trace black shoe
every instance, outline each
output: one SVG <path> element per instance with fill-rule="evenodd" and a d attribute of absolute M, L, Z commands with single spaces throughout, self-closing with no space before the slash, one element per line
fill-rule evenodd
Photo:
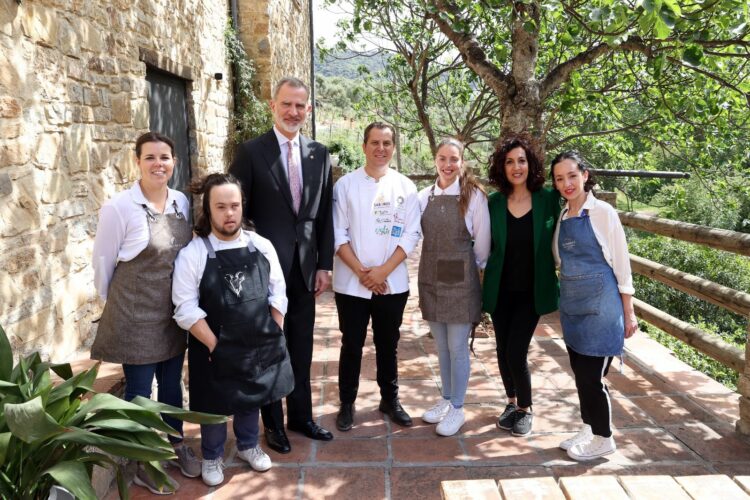
<path fill-rule="evenodd" d="M 516 416 L 515 422 L 512 429 L 512 435 L 520 437 L 527 436 L 532 432 L 533 413 L 525 411 L 519 409 L 515 412 Z"/>
<path fill-rule="evenodd" d="M 333 434 L 329 431 L 321 427 L 311 420 L 307 422 L 299 423 L 290 422 L 286 425 L 288 430 L 301 433 L 308 437 L 308 438 L 316 440 L 329 441 L 333 439 Z"/>
<path fill-rule="evenodd" d="M 338 430 L 343 432 L 351 430 L 353 426 L 354 403 L 342 403 L 336 419 L 336 426 Z"/>
<path fill-rule="evenodd" d="M 389 402 L 385 400 L 381 400 L 379 406 L 379 411 L 387 414 L 393 422 L 399 425 L 408 427 L 413 425 L 411 417 L 406 412 L 401 405 L 399 400 L 397 398 Z"/>
<path fill-rule="evenodd" d="M 283 429 L 274 429 L 266 428 L 264 432 L 267 444 L 273 450 L 279 453 L 284 454 L 291 452 L 291 445 Z"/>
<path fill-rule="evenodd" d="M 497 423 L 497 427 L 503 430 L 512 430 L 515 423 L 516 417 L 516 411 L 518 408 L 515 403 L 510 403 L 506 405 L 504 412 L 499 416 Z"/>

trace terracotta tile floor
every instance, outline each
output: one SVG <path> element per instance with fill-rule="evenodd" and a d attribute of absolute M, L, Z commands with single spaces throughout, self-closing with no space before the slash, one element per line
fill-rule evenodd
<path fill-rule="evenodd" d="M 588 464 L 578 464 L 557 448 L 559 442 L 578 430 L 580 424 L 576 393 L 560 331 L 559 318 L 553 315 L 542 318 L 529 353 L 533 378 L 536 416 L 533 435 L 517 439 L 493 426 L 506 401 L 496 362 L 493 338 L 477 337 L 466 407 L 467 422 L 456 437 L 437 437 L 433 426 L 421 423 L 420 414 L 440 397 L 436 349 L 417 308 L 415 261 L 411 258 L 412 292 L 404 318 L 399 353 L 401 400 L 416 422 L 408 430 L 394 425 L 377 411 L 378 397 L 371 337 L 366 345 L 354 430 L 344 433 L 336 431 L 334 423 L 338 405 L 337 382 L 339 335 L 333 295 L 326 293 L 318 303 L 314 359 L 312 372 L 314 412 L 318 422 L 335 433 L 333 442 L 315 442 L 289 432 L 293 450 L 288 456 L 270 452 L 275 467 L 263 475 L 250 470 L 247 464 L 237 460 L 231 431 L 226 453 L 226 482 L 210 489 L 198 479 L 187 479 L 172 471 L 182 486 L 174 498 L 187 499 L 273 498 L 303 499 L 338 498 L 439 499 L 439 481 L 453 479 L 487 479 L 604 474 L 635 475 L 654 474 L 687 475 L 750 472 L 750 442 L 734 433 L 734 422 L 738 417 L 737 396 L 674 358 L 668 351 L 640 333 L 636 341 L 626 343 L 627 353 L 624 367 L 616 359 L 608 377 L 613 403 L 613 420 L 618 451 L 613 455 Z M 197 426 L 187 426 L 187 435 L 197 453 L 200 448 Z M 131 498 L 150 498 L 145 489 L 132 485 Z"/>

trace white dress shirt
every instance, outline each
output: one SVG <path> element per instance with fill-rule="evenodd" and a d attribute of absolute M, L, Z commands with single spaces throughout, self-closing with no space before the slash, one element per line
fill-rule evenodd
<path fill-rule="evenodd" d="M 370 178 L 362 167 L 338 180 L 333 189 L 333 209 L 335 252 L 342 245 L 348 243 L 363 266 L 374 267 L 384 264 L 400 246 L 407 255 L 413 251 L 420 239 L 420 214 L 416 186 L 405 176 L 389 168 L 384 176 L 379 179 Z M 370 299 L 373 293 L 360 283 L 356 274 L 336 255 L 333 267 L 333 288 L 335 292 Z M 387 277 L 386 282 L 389 295 L 409 291 L 409 278 L 405 260 Z"/>
<path fill-rule="evenodd" d="M 206 265 L 208 257 L 208 252 L 201 238 L 196 236 L 190 243 L 179 252 L 175 264 L 175 268 L 173 277 L 172 298 L 175 308 L 174 319 L 181 328 L 188 330 L 199 320 L 208 316 L 199 306 L 200 295 L 199 290 L 200 284 Z M 215 252 L 232 249 L 247 247 L 248 240 L 252 242 L 256 249 L 262 253 L 270 263 L 268 299 L 270 306 L 278 310 L 282 315 L 286 314 L 288 301 L 286 295 L 286 288 L 282 270 L 275 250 L 271 242 L 254 232 L 242 230 L 236 239 L 229 241 L 220 240 L 211 233 L 208 237 Z"/>
<path fill-rule="evenodd" d="M 298 133 L 291 139 L 289 139 L 280 132 L 274 124 L 273 129 L 280 147 L 281 159 L 284 166 L 284 171 L 287 176 L 287 181 L 289 181 L 288 172 L 288 150 L 291 144 L 292 150 L 292 154 L 299 174 L 300 186 L 303 187 L 303 179 L 302 168 L 299 133 Z"/>
<path fill-rule="evenodd" d="M 106 300 L 111 279 L 118 262 L 132 260 L 146 248 L 150 239 L 150 234 L 146 211 L 141 206 L 145 204 L 151 211 L 158 212 L 153 204 L 146 199 L 140 187 L 138 180 L 129 189 L 119 193 L 105 203 L 100 210 L 93 251 L 94 285 L 100 297 Z M 164 214 L 175 213 L 174 202 L 176 201 L 178 211 L 188 220 L 190 207 L 187 197 L 178 190 L 168 189 Z"/>
<path fill-rule="evenodd" d="M 490 220 L 487 197 L 480 190 L 475 188 L 472 193 L 464 218 L 465 224 L 470 235 L 474 241 L 473 249 L 477 266 L 481 269 L 485 268 L 490 251 L 491 239 Z M 436 181 L 434 188 L 434 196 L 460 196 L 460 184 L 457 177 L 454 182 L 444 190 L 440 188 Z M 430 198 L 433 186 L 429 186 L 419 192 L 418 197 L 420 205 L 420 212 L 424 213 Z"/>
<path fill-rule="evenodd" d="M 600 245 L 606 262 L 612 267 L 618 285 L 619 293 L 633 295 L 635 291 L 633 285 L 629 254 L 625 234 L 617 213 L 613 207 L 606 202 L 596 199 L 592 192 L 588 192 L 586 200 L 581 208 L 581 212 L 587 209 L 593 231 L 597 241 Z M 560 259 L 558 249 L 558 238 L 560 222 L 568 218 L 567 214 L 569 207 L 567 203 L 560 215 L 553 238 L 552 248 L 556 266 L 560 268 Z"/>

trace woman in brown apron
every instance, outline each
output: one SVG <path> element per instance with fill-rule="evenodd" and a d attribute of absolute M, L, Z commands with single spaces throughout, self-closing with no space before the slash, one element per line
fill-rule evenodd
<path fill-rule="evenodd" d="M 490 248 L 490 231 L 487 198 L 482 187 L 463 166 L 463 143 L 450 137 L 440 142 L 436 151 L 435 162 L 438 177 L 435 184 L 419 192 L 422 234 L 424 238 L 418 276 L 419 300 L 423 318 L 428 322 L 438 349 L 443 398 L 421 416 L 426 423 L 437 423 L 436 431 L 438 435 L 449 436 L 455 434 L 465 422 L 463 404 L 470 374 L 469 339 L 472 326 L 480 321 L 481 307 L 481 292 L 479 269 L 484 267 Z"/>
<path fill-rule="evenodd" d="M 174 263 L 178 251 L 190 241 L 192 234 L 188 219 L 190 205 L 185 195 L 167 187 L 175 166 L 174 145 L 171 139 L 155 132 L 149 132 L 139 137 L 135 145 L 136 161 L 142 177 L 128 190 L 120 193 L 102 206 L 94 245 L 93 260 L 97 291 L 106 302 L 91 351 L 92 359 L 122 364 L 126 382 L 124 398 L 129 401 L 137 396 L 150 398 L 153 379 L 158 381 L 158 401 L 182 408 L 181 374 L 186 346 L 186 333 L 180 329 L 172 318 L 171 286 Z M 187 478 L 200 475 L 200 464 L 189 447 L 182 444 L 182 437 L 169 436 L 178 458 L 174 463 Z M 172 493 L 156 486 L 143 467 L 139 467 L 134 482 L 157 494 Z M 182 435 L 182 421 L 164 415 L 164 420 Z"/>

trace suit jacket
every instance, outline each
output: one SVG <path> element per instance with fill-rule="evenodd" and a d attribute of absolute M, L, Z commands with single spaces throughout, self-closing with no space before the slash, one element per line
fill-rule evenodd
<path fill-rule="evenodd" d="M 532 207 L 534 250 L 534 265 L 533 288 L 536 313 L 542 315 L 557 310 L 559 299 L 559 287 L 552 250 L 552 238 L 560 211 L 559 195 L 557 191 L 543 187 L 532 194 Z M 488 200 L 490 215 L 492 243 L 491 253 L 485 271 L 483 286 L 483 310 L 492 314 L 496 307 L 502 275 L 507 235 L 507 197 L 498 191 L 490 195 Z"/>
<path fill-rule="evenodd" d="M 316 270 L 332 270 L 334 247 L 332 208 L 332 172 L 329 153 L 325 146 L 300 134 L 299 138 L 301 153 L 303 191 L 298 215 L 293 212 L 291 194 L 279 144 L 275 132 L 272 130 L 239 146 L 228 172 L 241 181 L 244 197 L 244 217 L 253 222 L 258 233 L 271 241 L 278 255 L 285 278 L 288 282 L 296 247 L 304 280 L 308 289 L 313 291 Z"/>

